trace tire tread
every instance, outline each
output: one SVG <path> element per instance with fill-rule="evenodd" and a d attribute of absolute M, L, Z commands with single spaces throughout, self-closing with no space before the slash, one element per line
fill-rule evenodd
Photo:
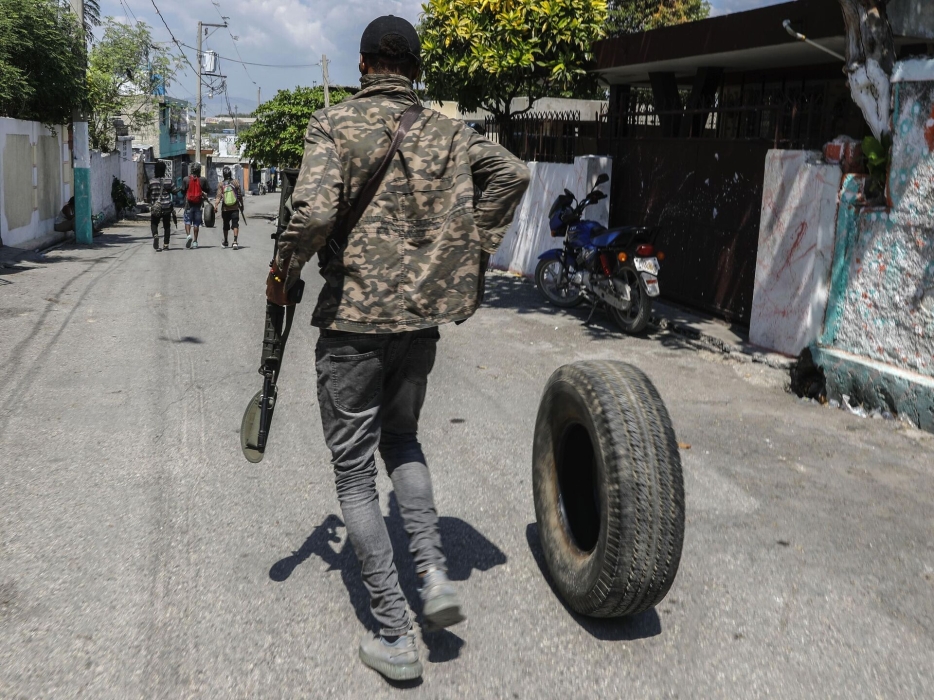
<path fill-rule="evenodd" d="M 670 590 L 680 562 L 684 527 L 684 500 L 683 477 L 676 438 L 668 412 L 654 385 L 640 369 L 626 363 L 610 361 L 587 361 L 559 368 L 548 383 L 565 382 L 575 388 L 586 404 L 598 433 L 595 448 L 603 450 L 606 465 L 607 521 L 603 559 L 596 582 L 583 600 L 569 601 L 578 612 L 599 617 L 614 617 L 637 614 L 658 604 Z M 630 518 L 631 543 L 624 542 L 624 518 Z M 631 498 L 626 502 L 627 484 Z"/>

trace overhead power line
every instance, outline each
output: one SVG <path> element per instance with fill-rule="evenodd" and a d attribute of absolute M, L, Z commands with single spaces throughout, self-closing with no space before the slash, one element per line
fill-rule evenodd
<path fill-rule="evenodd" d="M 227 57 L 218 54 L 218 58 L 235 63 L 246 65 L 273 68 L 303 68 L 316 67 L 321 65 L 320 62 L 309 64 L 268 64 L 252 62 L 248 62 Z M 183 46 L 196 51 L 197 49 L 182 42 L 178 42 Z"/>
<path fill-rule="evenodd" d="M 133 18 L 134 22 L 138 24 L 140 22 L 130 6 L 127 0 L 120 0 L 120 2 L 125 8 Z"/>
<path fill-rule="evenodd" d="M 167 23 L 160 10 L 156 4 L 155 0 L 150 0 L 159 17 L 169 34 L 173 42 L 179 49 L 183 58 L 200 82 L 200 73 L 192 64 L 182 48 L 183 44 L 177 40 Z"/>
<path fill-rule="evenodd" d="M 238 38 L 233 35 L 228 25 L 227 30 L 236 53 L 240 61 L 241 66 L 249 79 L 253 85 L 258 85 L 252 77 L 243 61 L 237 45 Z M 222 13 L 220 7 L 220 3 L 216 0 L 212 2 L 220 18 L 226 23 L 229 18 L 225 17 Z"/>

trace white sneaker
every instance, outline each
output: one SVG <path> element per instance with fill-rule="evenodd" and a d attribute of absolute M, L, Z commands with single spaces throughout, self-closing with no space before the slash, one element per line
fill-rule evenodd
<path fill-rule="evenodd" d="M 186 248 L 190 248 L 192 247 L 193 239 L 192 235 L 189 234 L 186 239 Z"/>
<path fill-rule="evenodd" d="M 193 241 L 191 246 L 193 250 L 198 248 L 198 243 L 197 241 Z"/>

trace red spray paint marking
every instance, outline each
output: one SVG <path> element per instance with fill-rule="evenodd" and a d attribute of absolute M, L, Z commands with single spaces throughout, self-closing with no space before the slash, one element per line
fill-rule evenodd
<path fill-rule="evenodd" d="M 785 261 L 775 274 L 777 276 L 781 276 L 793 264 L 804 257 L 816 247 L 816 243 L 811 246 L 796 258 L 799 249 L 808 230 L 808 222 L 803 220 L 795 232 L 791 247 L 785 257 Z"/>
<path fill-rule="evenodd" d="M 934 151 L 934 108 L 932 108 L 930 119 L 924 133 L 925 139 L 928 145 L 929 151 Z"/>

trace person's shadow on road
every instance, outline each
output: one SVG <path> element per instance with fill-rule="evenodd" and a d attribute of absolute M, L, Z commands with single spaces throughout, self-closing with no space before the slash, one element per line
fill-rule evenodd
<path fill-rule="evenodd" d="M 312 556 L 317 556 L 329 566 L 328 571 L 338 570 L 358 619 L 367 629 L 376 632 L 378 628 L 370 613 L 370 600 L 361 578 L 357 558 L 347 537 L 339 535 L 337 529 L 344 525 L 340 517 L 332 513 L 315 529 L 297 551 L 275 563 L 269 571 L 269 578 L 276 582 L 285 582 L 297 567 Z M 468 523 L 457 517 L 439 517 L 439 529 L 447 560 L 449 578 L 454 581 L 466 581 L 474 570 L 485 571 L 506 563 L 507 557 L 498 547 Z M 421 607 L 416 574 L 408 549 L 408 537 L 405 532 L 395 495 L 390 495 L 390 510 L 386 522 L 394 550 L 399 583 L 411 607 L 420 615 Z M 429 651 L 428 660 L 434 663 L 443 663 L 457 658 L 465 640 L 449 630 L 422 634 Z M 343 543 L 339 551 L 333 547 Z"/>
<path fill-rule="evenodd" d="M 555 585 L 548 568 L 540 542 L 537 523 L 530 523 L 526 529 L 526 537 L 532 556 L 555 596 L 561 603 L 572 618 L 585 630 L 595 638 L 605 641 L 629 641 L 657 636 L 661 633 L 661 623 L 657 612 L 653 607 L 637 615 L 621 618 L 595 618 L 582 615 L 572 610 L 564 600 Z"/>

